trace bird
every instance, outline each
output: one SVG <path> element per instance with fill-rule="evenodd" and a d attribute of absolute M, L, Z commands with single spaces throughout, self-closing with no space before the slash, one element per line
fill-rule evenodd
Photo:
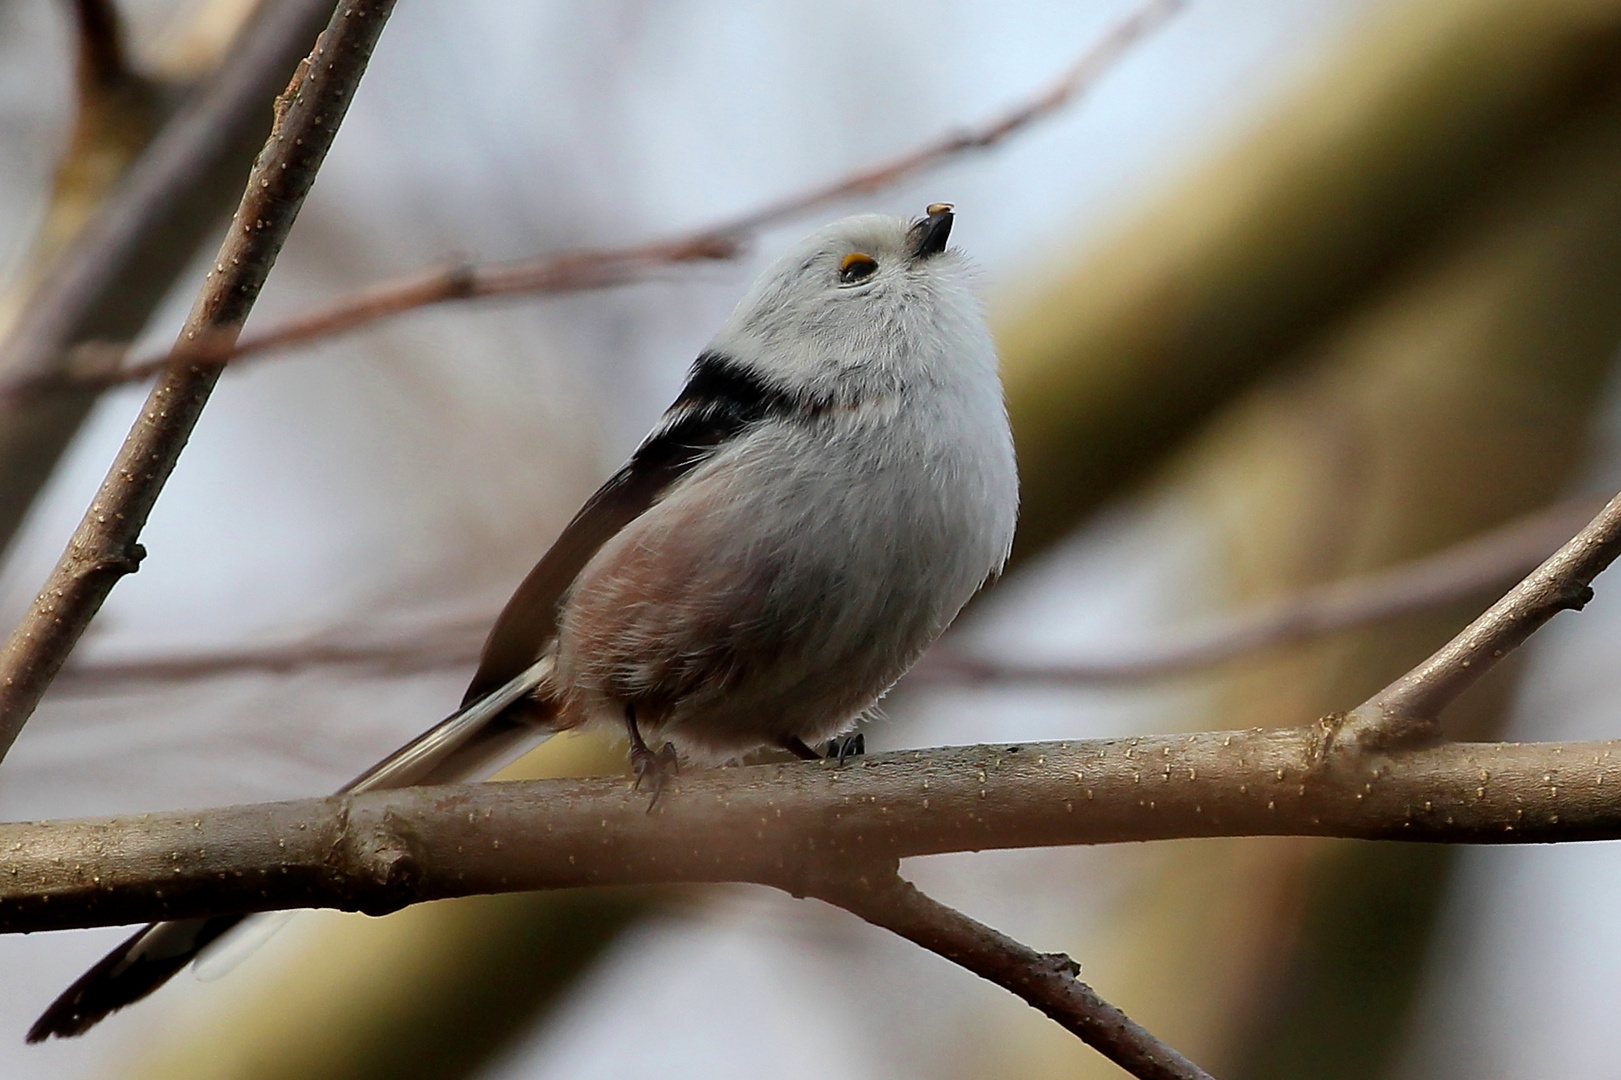
<path fill-rule="evenodd" d="M 627 735 L 636 782 L 651 781 L 655 802 L 680 753 L 695 761 L 728 760 L 769 745 L 808 759 L 849 748 L 834 738 L 854 730 L 983 586 L 1001 572 L 1011 548 L 1018 509 L 1017 469 L 996 354 L 966 258 L 948 243 L 955 216 L 951 204 L 935 203 L 916 219 L 864 213 L 827 224 L 784 252 L 752 285 L 691 367 L 679 395 L 624 465 L 591 496 L 520 585 L 493 625 L 460 709 L 350 782 L 344 792 L 481 778 L 541 736 L 576 727 L 612 725 Z M 150 924 L 119 946 L 62 994 L 27 1033 L 29 1042 L 81 1034 L 112 1012 L 147 996 L 245 919 L 227 914 Z"/>

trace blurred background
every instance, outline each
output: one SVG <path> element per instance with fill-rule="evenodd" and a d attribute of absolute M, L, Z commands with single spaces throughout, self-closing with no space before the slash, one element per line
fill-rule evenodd
<path fill-rule="evenodd" d="M 1152 646 L 1229 611 L 1426 555 L 1562 499 L 1621 487 L 1621 414 L 1611 389 L 1621 337 L 1621 0 L 1194 0 L 1078 102 L 991 150 L 758 236 L 743 260 L 662 271 L 653 281 L 595 293 L 445 306 L 228 372 L 143 537 L 151 556 L 114 593 L 75 660 L 84 665 L 406 637 L 485 621 L 580 502 L 620 462 L 678 389 L 686 367 L 764 263 L 814 224 L 858 209 L 907 214 L 950 200 L 1002 348 L 1026 502 L 1014 570 L 963 618 L 952 647 L 992 658 L 1088 660 Z M 890 3 L 411 0 L 400 4 L 249 330 L 383 278 L 428 266 L 653 240 L 733 216 L 993 115 L 1043 86 L 1131 6 L 1114 0 Z M 385 919 L 309 913 L 221 982 L 188 975 L 79 1040 L 25 1048 L 22 1033 L 50 999 L 125 933 L 114 929 L 0 938 L 0 1074 L 15 1078 L 752 1077 L 1108 1077 L 1116 1069 L 1006 993 L 828 907 L 744 887 L 482 898 L 426 905 Z M 1507 1080 L 1620 1076 L 1621 852 L 1612 844 L 1456 850 L 1283 839 L 939 856 L 906 868 L 927 890 L 1039 948 L 1071 952 L 1097 990 L 1225 1080 L 1295 1077 Z M 301 667 L 110 684 L 64 676 L 3 765 L 0 813 L 12 820 L 212 805 L 322 794 L 454 707 L 471 664 Z M 250 0 L 118 0 L 134 75 L 103 78 L 78 54 L 80 3 L 0 0 L 0 331 L 23 325 L 42 280 L 192 85 L 227 55 Z M 1298 723 L 1360 702 L 1490 601 L 1491 594 L 1169 679 L 1095 687 L 901 685 L 868 735 L 870 748 Z M 1621 587 L 1604 579 L 1585 614 L 1565 617 L 1455 709 L 1448 723 L 1471 737 L 1598 738 L 1621 732 Z M 27 509 L 0 566 L 0 616 L 15 619 L 49 570 L 146 393 L 137 386 L 103 394 L 59 424 L 61 455 L 0 438 L 0 489 Z M 237 195 L 246 165 L 194 199 L 198 223 L 139 284 L 160 300 L 124 322 L 141 350 L 171 343 Z M 530 775 L 622 770 L 622 750 L 569 737 L 520 764 Z"/>

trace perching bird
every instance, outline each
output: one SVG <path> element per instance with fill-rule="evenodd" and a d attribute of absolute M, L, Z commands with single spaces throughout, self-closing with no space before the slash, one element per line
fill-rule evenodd
<path fill-rule="evenodd" d="M 994 348 L 959 255 L 947 249 L 952 207 L 936 203 L 918 222 L 867 214 L 829 224 L 789 251 L 760 277 L 692 368 L 682 393 L 626 464 L 589 500 L 514 594 L 492 630 L 461 710 L 356 779 L 344 791 L 469 779 L 546 733 L 596 723 L 624 725 L 638 777 L 662 778 L 665 758 L 645 741 L 653 733 L 700 757 L 724 759 L 769 744 L 814 758 L 813 746 L 852 727 L 913 664 L 1009 555 L 1017 508 L 1017 474 Z M 154 924 L 125 942 L 64 993 L 29 1031 L 29 1041 L 80 1034 L 108 1014 L 149 994 L 243 918 L 220 916 Z"/>

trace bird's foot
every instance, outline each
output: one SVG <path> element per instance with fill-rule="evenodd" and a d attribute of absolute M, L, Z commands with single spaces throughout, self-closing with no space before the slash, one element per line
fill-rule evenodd
<path fill-rule="evenodd" d="M 833 738 L 827 744 L 825 754 L 826 759 L 836 759 L 838 763 L 842 765 L 846 758 L 865 754 L 865 740 L 864 733 L 859 731 Z"/>
<path fill-rule="evenodd" d="M 779 739 L 778 744 L 800 759 L 813 761 L 826 760 L 836 760 L 841 765 L 847 757 L 865 754 L 865 738 L 863 732 L 856 732 L 829 740 L 825 745 L 825 753 L 812 748 L 797 736 L 784 736 Z"/>
<path fill-rule="evenodd" d="M 674 744 L 666 742 L 656 753 L 644 743 L 632 746 L 631 759 L 634 778 L 633 791 L 642 791 L 645 784 L 650 789 L 650 798 L 646 812 L 651 813 L 665 789 L 670 778 L 678 774 L 680 768 Z"/>

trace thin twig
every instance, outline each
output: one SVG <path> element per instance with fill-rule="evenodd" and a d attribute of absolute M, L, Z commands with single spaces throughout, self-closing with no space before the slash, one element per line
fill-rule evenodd
<path fill-rule="evenodd" d="M 1045 664 L 987 659 L 942 642 L 908 674 L 906 685 L 1025 683 L 1077 685 L 1138 683 L 1199 670 L 1230 659 L 1465 600 L 1513 581 L 1533 569 L 1592 515 L 1594 501 L 1582 498 L 1537 512 L 1426 557 L 1379 571 L 1304 590 L 1273 603 L 1238 610 L 1209 624 L 1120 655 Z M 369 675 L 397 675 L 466 668 L 477 660 L 483 639 L 496 613 L 492 611 L 423 623 L 387 638 L 368 641 L 340 640 L 329 634 L 262 646 L 116 660 L 69 662 L 54 685 L 55 693 L 94 694 L 215 677 L 257 673 L 282 674 L 334 666 Z"/>
<path fill-rule="evenodd" d="M 1349 713 L 1336 738 L 1351 749 L 1371 749 L 1440 738 L 1439 718 L 1443 709 L 1562 610 L 1581 610 L 1594 594 L 1590 584 L 1621 552 L 1621 495 L 1617 495 L 1580 531 L 1519 584 L 1430 657 Z"/>
<path fill-rule="evenodd" d="M 323 668 L 341 668 L 363 675 L 394 676 L 470 668 L 476 661 L 497 611 L 484 613 L 427 622 L 391 637 L 365 641 L 343 641 L 324 634 L 278 644 L 116 660 L 68 662 L 53 686 L 53 694 L 90 695 L 211 678 L 255 674 L 288 674 Z"/>
<path fill-rule="evenodd" d="M 136 569 L 143 554 L 137 538 L 220 374 L 219 365 L 188 363 L 182 358 L 161 377 L 53 573 L 0 653 L 0 757 L 8 749 L 117 580 Z M 394 0 L 343 0 L 283 97 L 277 99 L 272 133 L 258 159 L 221 250 L 181 334 L 183 344 L 205 335 L 230 334 L 246 320 L 343 118 Z"/>
<path fill-rule="evenodd" d="M 892 871 L 865 876 L 842 875 L 811 887 L 806 894 L 843 908 L 875 925 L 891 931 L 1008 990 L 1054 1020 L 1139 1080 L 1212 1080 L 1209 1074 L 1138 1024 L 1079 979 L 1080 967 L 1068 955 L 1041 953 L 932 899 Z"/>
<path fill-rule="evenodd" d="M 1115 657 L 1046 663 L 986 659 L 946 648 L 935 648 L 908 676 L 908 683 L 1007 682 L 1068 685 L 1134 683 L 1197 671 L 1235 658 L 1462 601 L 1517 580 L 1538 565 L 1593 514 L 1594 500 L 1581 498 L 1534 513 L 1420 559 L 1294 593 L 1275 602 L 1240 610 L 1200 628 L 1174 635 L 1170 639 Z"/>
<path fill-rule="evenodd" d="M 1111 28 L 1060 77 L 1029 101 L 977 127 L 947 135 L 906 154 L 686 236 L 618 249 L 573 251 L 507 262 L 434 269 L 374 285 L 309 314 L 236 338 L 221 334 L 187 343 L 187 362 L 221 363 L 338 334 L 428 305 L 496 295 L 560 293 L 597 289 L 641 280 L 672 265 L 736 258 L 751 236 L 766 227 L 804 216 L 826 206 L 876 192 L 968 152 L 988 149 L 1067 105 L 1095 85 L 1132 46 L 1185 5 L 1186 0 L 1149 0 Z M 121 349 L 92 344 L 81 350 L 80 379 L 101 386 L 143 380 L 164 369 L 174 359 L 168 354 L 148 356 L 120 366 Z M 5 393 L 36 391 L 43 387 L 12 385 Z"/>
<path fill-rule="evenodd" d="M 928 854 L 1221 836 L 1300 835 L 1454 843 L 1532 843 L 1621 839 L 1621 741 L 1537 744 L 1447 743 L 1325 769 L 1326 725 L 1295 728 L 910 750 L 848 759 L 689 770 L 671 779 L 654 809 L 620 777 L 418 787 L 275 803 L 69 821 L 0 824 L 0 932 L 22 932 L 284 908 L 327 907 L 380 913 L 420 901 L 472 894 L 588 886 L 741 881 L 779 886 L 807 864 L 864 866 Z"/>

